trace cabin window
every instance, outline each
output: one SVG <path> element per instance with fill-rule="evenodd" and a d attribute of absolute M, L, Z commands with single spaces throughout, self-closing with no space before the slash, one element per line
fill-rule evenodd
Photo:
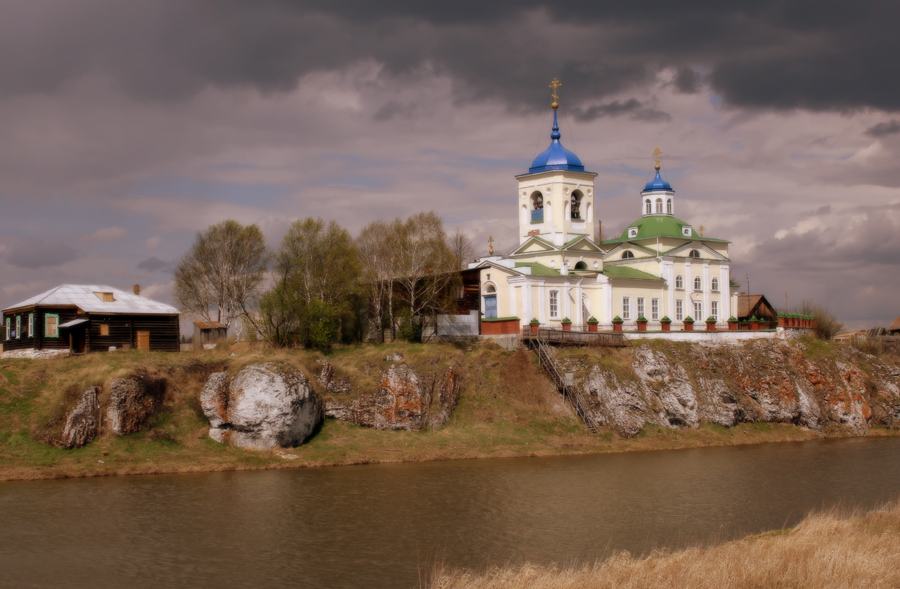
<path fill-rule="evenodd" d="M 718 320 L 718 302 L 716 301 L 712 301 L 711 304 L 711 315 L 717 322 Z"/>
<path fill-rule="evenodd" d="M 630 319 L 630 297 L 623 297 L 622 302 L 622 320 L 626 320 Z"/>
<path fill-rule="evenodd" d="M 659 299 L 654 297 L 651 301 L 651 320 L 655 321 L 659 319 Z"/>
<path fill-rule="evenodd" d="M 715 292 L 719 292 L 719 282 L 717 278 L 712 278 L 711 283 L 711 290 Z"/>
<path fill-rule="evenodd" d="M 16 337 L 17 339 L 21 338 L 21 316 L 16 315 Z"/>
<path fill-rule="evenodd" d="M 691 250 L 689 254 L 689 257 L 692 258 L 700 258 L 701 256 L 699 251 L 697 250 Z"/>
<path fill-rule="evenodd" d="M 559 318 L 559 291 L 550 291 L 549 296 L 549 310 L 551 318 Z"/>
<path fill-rule="evenodd" d="M 663 211 L 663 202 L 661 198 L 657 198 L 659 199 L 656 199 L 656 205 L 655 207 L 656 213 L 661 214 Z"/>
<path fill-rule="evenodd" d="M 637 297 L 637 314 L 638 318 L 645 317 L 645 299 L 642 297 Z"/>
<path fill-rule="evenodd" d="M 650 214 L 652 213 L 652 204 L 650 200 L 649 199 L 645 201 L 645 213 L 649 215 Z"/>
<path fill-rule="evenodd" d="M 684 317 L 683 316 L 683 300 L 678 299 L 680 300 L 676 300 L 676 309 L 675 313 L 676 317 L 674 318 L 678 321 L 682 321 Z"/>
<path fill-rule="evenodd" d="M 46 314 L 45 319 L 44 336 L 50 338 L 59 338 L 59 316 L 56 314 Z"/>
<path fill-rule="evenodd" d="M 697 291 L 702 290 L 702 281 L 700 277 L 699 276 L 694 278 L 693 285 L 694 290 Z"/>
<path fill-rule="evenodd" d="M 28 320 L 28 331 L 27 336 L 30 337 L 34 337 L 34 315 L 33 313 L 29 313 Z"/>
<path fill-rule="evenodd" d="M 114 302 L 115 300 L 112 292 L 96 292 L 94 293 L 102 302 Z"/>
<path fill-rule="evenodd" d="M 685 289 L 684 288 L 684 281 L 682 276 L 681 275 L 677 275 L 675 279 L 675 288 L 681 290 Z"/>
<path fill-rule="evenodd" d="M 629 259 L 634 258 L 634 256 L 633 252 L 629 251 L 624 251 L 621 257 L 621 259 Z"/>
<path fill-rule="evenodd" d="M 672 208 L 672 201 L 673 200 L 669 199 L 667 201 L 667 214 L 671 214 L 670 215 L 673 213 Z"/>
<path fill-rule="evenodd" d="M 100 337 L 101 336 L 109 336 L 109 324 L 99 324 Z"/>

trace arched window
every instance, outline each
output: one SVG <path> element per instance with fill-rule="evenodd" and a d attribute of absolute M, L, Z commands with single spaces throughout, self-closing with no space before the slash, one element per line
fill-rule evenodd
<path fill-rule="evenodd" d="M 655 209 L 657 214 L 661 214 L 663 211 L 663 202 L 661 198 L 657 198 L 659 199 L 656 199 L 656 205 Z"/>
<path fill-rule="evenodd" d="M 629 251 L 624 251 L 622 254 L 621 259 L 627 259 L 634 258 L 634 256 L 633 252 Z"/>
<path fill-rule="evenodd" d="M 684 287 L 684 283 L 683 278 L 681 275 L 677 275 L 675 279 L 675 288 L 678 289 L 683 289 Z"/>
<path fill-rule="evenodd" d="M 694 278 L 694 290 L 702 290 L 702 281 L 700 277 L 699 276 Z"/>
<path fill-rule="evenodd" d="M 531 196 L 532 206 L 532 210 L 538 210 L 543 209 L 543 196 L 539 191 L 535 191 Z"/>
<path fill-rule="evenodd" d="M 572 193 L 570 207 L 570 213 L 571 219 L 582 219 L 581 212 L 581 203 L 583 195 L 580 191 L 577 190 Z"/>
<path fill-rule="evenodd" d="M 673 214 L 672 205 L 672 201 L 671 199 L 667 199 L 667 214 Z"/>
<path fill-rule="evenodd" d="M 697 250 L 691 250 L 689 254 L 689 257 L 692 258 L 700 258 L 701 256 L 699 251 Z"/>
<path fill-rule="evenodd" d="M 651 214 L 652 212 L 652 207 L 651 202 L 648 198 L 645 202 L 645 208 L 646 214 Z"/>
<path fill-rule="evenodd" d="M 711 283 L 711 290 L 716 292 L 719 291 L 719 282 L 717 278 L 712 278 Z"/>
<path fill-rule="evenodd" d="M 580 261 L 575 264 L 574 269 L 577 270 L 587 270 L 587 263 L 583 261 Z"/>
<path fill-rule="evenodd" d="M 490 283 L 488 283 L 485 287 L 485 293 L 488 294 L 492 294 L 496 293 L 496 289 L 494 285 Z"/>

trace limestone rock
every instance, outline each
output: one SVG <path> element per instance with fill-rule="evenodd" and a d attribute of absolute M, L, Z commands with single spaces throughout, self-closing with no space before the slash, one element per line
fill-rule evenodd
<path fill-rule="evenodd" d="M 349 378 L 336 376 L 334 367 L 326 360 L 321 359 L 316 362 L 322 367 L 317 377 L 318 382 L 323 386 L 326 394 L 335 394 L 340 395 L 349 394 L 353 388 Z"/>
<path fill-rule="evenodd" d="M 138 374 L 131 377 L 113 379 L 110 383 L 110 397 L 107 409 L 107 422 L 111 431 L 118 436 L 123 436 L 140 430 L 146 425 L 147 421 L 162 404 L 166 386 L 165 380 L 155 379 L 143 374 Z"/>
<path fill-rule="evenodd" d="M 403 359 L 403 355 L 397 352 L 393 352 L 384 356 L 384 361 L 389 362 L 401 362 Z"/>
<path fill-rule="evenodd" d="M 460 389 L 457 377 L 451 368 L 448 370 L 436 380 L 432 396 L 433 402 L 428 415 L 428 427 L 431 429 L 437 429 L 446 425 L 449 421 L 460 399 Z"/>
<path fill-rule="evenodd" d="M 99 387 L 91 387 L 83 393 L 79 401 L 68 413 L 60 436 L 56 443 L 60 448 L 69 449 L 81 447 L 90 442 L 99 432 L 100 405 L 98 401 Z"/>
<path fill-rule="evenodd" d="M 211 375 L 201 394 L 201 406 L 210 423 L 210 437 L 218 441 L 241 447 L 263 450 L 278 447 L 288 447 L 300 445 L 311 436 L 323 418 L 322 402 L 313 390 L 302 372 L 286 364 L 265 363 L 248 366 L 229 378 L 228 373 L 220 372 Z"/>

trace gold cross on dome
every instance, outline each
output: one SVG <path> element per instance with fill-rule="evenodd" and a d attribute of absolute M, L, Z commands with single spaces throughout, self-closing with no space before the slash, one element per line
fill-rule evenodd
<path fill-rule="evenodd" d="M 660 169 L 660 156 L 661 156 L 663 152 L 662 151 L 659 147 L 656 147 L 652 154 L 654 158 L 655 162 L 655 169 L 658 170 Z"/>
<path fill-rule="evenodd" d="M 703 233 L 705 229 L 705 228 L 702 224 L 699 228 L 699 233 L 700 237 L 703 237 Z"/>
<path fill-rule="evenodd" d="M 555 110 L 559 107 L 557 89 L 562 85 L 555 76 L 553 80 L 549 86 L 553 91 L 551 95 L 553 100 L 550 107 Z"/>
<path fill-rule="evenodd" d="M 488 241 L 489 243 L 489 254 L 492 255 L 493 255 L 494 252 L 492 243 L 493 245 L 494 240 L 492 236 L 490 236 Z"/>

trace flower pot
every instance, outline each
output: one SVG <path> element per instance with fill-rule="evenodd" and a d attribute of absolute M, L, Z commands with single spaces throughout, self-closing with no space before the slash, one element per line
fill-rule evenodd
<path fill-rule="evenodd" d="M 760 328 L 760 323 L 755 321 L 749 323 L 751 331 L 758 331 Z"/>
<path fill-rule="evenodd" d="M 588 331 L 592 333 L 597 332 L 598 330 L 598 324 L 596 323 L 588 323 Z"/>
<path fill-rule="evenodd" d="M 706 330 L 709 331 L 716 331 L 716 322 L 712 321 L 707 321 L 706 324 Z"/>
<path fill-rule="evenodd" d="M 662 332 L 669 332 L 671 327 L 671 323 L 667 322 L 661 323 Z"/>
<path fill-rule="evenodd" d="M 624 324 L 616 322 L 618 323 L 613 323 L 613 331 L 616 332 L 622 332 L 623 330 L 622 325 Z"/>
<path fill-rule="evenodd" d="M 783 316 L 778 316 L 777 320 L 778 322 L 778 327 L 782 327 L 782 328 L 787 326 L 787 318 Z"/>
<path fill-rule="evenodd" d="M 694 324 L 692 323 L 684 323 L 684 331 L 689 332 L 695 331 L 694 330 Z"/>
<path fill-rule="evenodd" d="M 537 335 L 539 326 L 539 324 L 530 324 L 530 331 L 531 335 Z"/>
<path fill-rule="evenodd" d="M 563 323 L 562 326 L 562 330 L 565 331 L 571 331 L 571 323 Z"/>
<path fill-rule="evenodd" d="M 637 322 L 637 327 L 639 332 L 646 332 L 647 328 L 647 322 L 645 321 L 641 321 Z"/>
<path fill-rule="evenodd" d="M 737 331 L 738 329 L 738 322 L 736 321 L 729 321 L 728 324 L 728 330 L 731 331 Z"/>

